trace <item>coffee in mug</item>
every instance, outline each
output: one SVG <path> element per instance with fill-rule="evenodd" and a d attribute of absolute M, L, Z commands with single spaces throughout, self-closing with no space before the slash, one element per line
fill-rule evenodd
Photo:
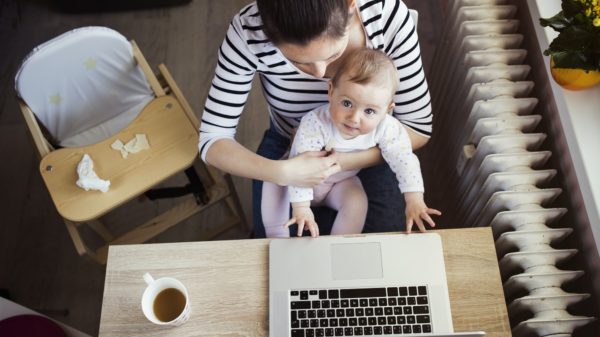
<path fill-rule="evenodd" d="M 178 290 L 174 288 L 168 288 L 163 290 L 159 293 L 154 300 L 153 306 L 154 314 L 160 321 L 167 322 L 171 321 L 177 318 L 181 313 L 184 309 L 186 304 L 186 300 L 185 295 Z"/>
<path fill-rule="evenodd" d="M 163 325 L 170 325 L 174 326 L 182 324 L 188 320 L 190 309 L 187 290 L 181 282 L 173 278 L 166 277 L 154 280 L 150 274 L 146 273 L 144 279 L 148 285 L 142 297 L 142 310 L 147 319 L 156 324 Z"/>

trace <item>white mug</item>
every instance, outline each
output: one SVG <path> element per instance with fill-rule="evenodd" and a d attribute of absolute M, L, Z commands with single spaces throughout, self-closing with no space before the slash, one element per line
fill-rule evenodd
<path fill-rule="evenodd" d="M 176 279 L 168 277 L 165 277 L 154 280 L 148 272 L 143 275 L 144 280 L 148 285 L 143 294 L 141 304 L 143 313 L 148 320 L 155 324 L 167 326 L 177 326 L 184 323 L 189 319 L 190 309 L 189 299 L 187 289 L 181 282 Z M 169 288 L 173 288 L 181 292 L 185 298 L 185 306 L 184 308 L 177 318 L 167 322 L 158 319 L 153 309 L 154 302 L 158 294 L 162 291 Z"/>

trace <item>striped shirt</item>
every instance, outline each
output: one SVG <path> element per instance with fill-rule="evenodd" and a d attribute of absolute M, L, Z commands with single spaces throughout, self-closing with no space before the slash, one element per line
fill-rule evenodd
<path fill-rule="evenodd" d="M 258 72 L 264 95 L 268 104 L 270 120 L 279 133 L 289 136 L 305 114 L 320 106 L 328 103 L 327 86 L 328 79 L 316 78 L 297 69 L 266 36 L 262 29 L 262 21 L 255 2 L 243 8 L 232 20 L 224 40 L 218 51 L 218 61 L 201 120 L 199 148 L 201 158 L 205 161 L 208 148 L 217 140 L 225 138 L 233 139 L 242 112 L 250 90 L 253 77 Z M 431 102 L 420 53 L 420 49 L 415 27 L 406 5 L 399 0 L 357 0 L 356 4 L 366 33 L 367 47 L 382 50 L 392 59 L 397 69 L 400 85 L 394 99 L 395 103 L 393 115 L 406 126 L 425 136 L 430 136 L 432 124 Z"/>

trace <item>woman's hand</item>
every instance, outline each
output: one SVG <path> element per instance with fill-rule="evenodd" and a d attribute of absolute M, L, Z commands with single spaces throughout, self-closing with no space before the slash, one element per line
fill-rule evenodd
<path fill-rule="evenodd" d="M 409 234 L 415 222 L 421 232 L 426 232 L 424 221 L 428 223 L 431 227 L 435 227 L 435 223 L 429 215 L 442 215 L 439 210 L 428 208 L 423 199 L 423 193 L 419 192 L 406 192 L 404 195 L 406 203 L 405 213 L 406 217 L 406 229 Z"/>
<path fill-rule="evenodd" d="M 333 174 L 341 171 L 341 168 L 335 155 L 330 155 L 325 151 L 320 151 L 316 152 L 305 152 L 287 160 L 282 160 L 282 171 L 281 178 L 277 183 L 284 186 L 290 185 L 300 187 L 312 187 L 322 182 Z"/>
<path fill-rule="evenodd" d="M 319 229 L 317 223 L 315 222 L 314 215 L 310 207 L 310 202 L 299 205 L 292 205 L 292 218 L 283 226 L 287 228 L 295 223 L 298 225 L 297 236 L 302 236 L 302 232 L 308 230 L 313 238 L 319 236 Z"/>

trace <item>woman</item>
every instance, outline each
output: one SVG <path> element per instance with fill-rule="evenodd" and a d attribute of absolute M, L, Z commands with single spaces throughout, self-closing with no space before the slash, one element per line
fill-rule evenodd
<path fill-rule="evenodd" d="M 358 175 L 370 200 L 364 232 L 402 230 L 404 226 L 404 202 L 393 173 L 383 161 L 377 148 L 359 152 L 327 156 L 325 151 L 308 153 L 286 160 L 279 160 L 288 148 L 291 134 L 303 115 L 317 107 L 327 103 L 327 81 L 350 51 L 366 46 L 384 51 L 394 62 L 398 71 L 399 88 L 395 96 L 394 116 L 406 125 L 414 148 L 419 148 L 426 143 L 431 132 L 432 115 L 429 94 L 422 66 L 416 30 L 406 7 L 400 0 L 260 0 L 242 9 L 234 18 L 219 51 L 218 64 L 202 117 L 199 148 L 202 159 L 225 172 L 253 179 L 254 230 L 257 237 L 264 237 L 264 229 L 261 222 L 260 205 L 262 181 L 270 181 L 283 186 L 290 185 L 312 187 L 341 170 L 363 169 Z M 258 72 L 268 104 L 271 123 L 256 154 L 234 141 L 235 129 L 250 90 L 252 79 Z"/>

